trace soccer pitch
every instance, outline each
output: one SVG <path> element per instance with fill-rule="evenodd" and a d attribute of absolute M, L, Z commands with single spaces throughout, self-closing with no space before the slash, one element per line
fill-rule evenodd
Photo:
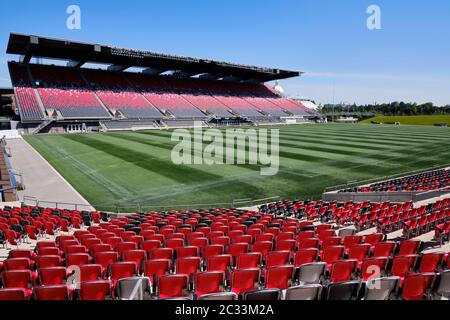
<path fill-rule="evenodd" d="M 70 183 L 93 205 L 99 210 L 160 210 L 159 206 L 167 208 L 200 208 L 230 206 L 234 199 L 258 199 L 277 196 L 287 199 L 318 199 L 326 187 L 411 171 L 450 163 L 450 129 L 418 126 L 350 125 L 297 125 L 273 127 L 267 129 L 280 129 L 280 169 L 276 176 L 261 176 L 259 165 L 174 165 L 171 160 L 171 152 L 176 143 L 171 141 L 171 131 L 114 132 L 110 133 L 75 135 L 43 135 L 25 136 L 26 140 Z"/>

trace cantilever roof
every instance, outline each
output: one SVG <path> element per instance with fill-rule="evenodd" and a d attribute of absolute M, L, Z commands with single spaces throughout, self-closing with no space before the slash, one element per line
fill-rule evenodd
<path fill-rule="evenodd" d="M 183 76 L 204 75 L 216 79 L 230 78 L 239 81 L 247 81 L 264 82 L 300 76 L 301 72 L 268 68 L 203 59 L 164 54 L 147 51 L 119 48 L 96 44 L 90 44 L 68 40 L 54 39 L 46 37 L 11 33 L 9 39 L 7 50 L 8 54 L 22 55 L 22 62 L 27 63 L 34 57 L 39 57 L 51 59 L 67 60 L 69 66 L 80 67 L 86 63 L 110 64 L 113 70 L 122 71 L 132 67 L 138 67 L 147 68 L 156 74 L 168 71 L 174 71 Z"/>

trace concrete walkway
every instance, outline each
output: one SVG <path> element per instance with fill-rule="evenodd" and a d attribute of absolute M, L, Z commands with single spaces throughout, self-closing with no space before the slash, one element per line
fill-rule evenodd
<path fill-rule="evenodd" d="M 23 202 L 24 196 L 33 197 L 40 201 L 50 201 L 49 203 L 41 202 L 40 206 L 55 207 L 58 202 L 58 208 L 71 209 L 75 209 L 74 206 L 68 204 L 76 204 L 87 205 L 77 208 L 81 210 L 89 210 L 93 209 L 88 202 L 32 147 L 24 140 L 20 138 L 7 140 L 7 146 L 10 148 L 12 156 L 10 160 L 13 170 L 22 174 L 25 191 L 18 191 L 19 200 Z"/>

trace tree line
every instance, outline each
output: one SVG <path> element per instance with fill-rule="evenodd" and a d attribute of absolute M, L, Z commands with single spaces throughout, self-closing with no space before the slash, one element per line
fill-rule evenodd
<path fill-rule="evenodd" d="M 450 105 L 442 106 L 436 106 L 432 103 L 417 104 L 417 103 L 394 102 L 385 104 L 351 105 L 326 105 L 322 108 L 322 112 L 326 114 L 337 113 L 361 113 L 391 116 L 402 116 L 425 115 L 435 115 L 450 114 Z"/>

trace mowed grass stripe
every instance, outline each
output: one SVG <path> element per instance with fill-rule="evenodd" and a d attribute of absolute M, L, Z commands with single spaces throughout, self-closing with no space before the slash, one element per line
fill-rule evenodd
<path fill-rule="evenodd" d="M 358 125 L 329 125 L 312 126 L 295 125 L 291 126 L 267 127 L 280 130 L 280 171 L 276 176 L 262 177 L 256 167 L 219 165 L 207 166 L 175 166 L 170 160 L 170 152 L 175 143 L 170 140 L 173 131 L 126 132 L 72 136 L 51 136 L 27 137 L 47 158 L 55 158 L 50 163 L 59 171 L 68 171 L 64 176 L 92 203 L 104 203 L 108 201 L 115 205 L 129 205 L 138 202 L 149 206 L 194 203 L 229 203 L 235 198 L 260 198 L 278 195 L 287 198 L 318 199 L 325 188 L 334 185 L 409 171 L 450 162 L 450 131 L 429 127 L 401 127 Z M 81 168 L 69 164 L 73 158 L 84 163 L 96 174 L 127 190 L 124 195 L 117 195 L 89 177 L 89 174 L 80 174 Z M 55 144 L 58 152 L 49 151 Z M 48 140 L 46 144 L 37 141 L 41 139 Z"/>

